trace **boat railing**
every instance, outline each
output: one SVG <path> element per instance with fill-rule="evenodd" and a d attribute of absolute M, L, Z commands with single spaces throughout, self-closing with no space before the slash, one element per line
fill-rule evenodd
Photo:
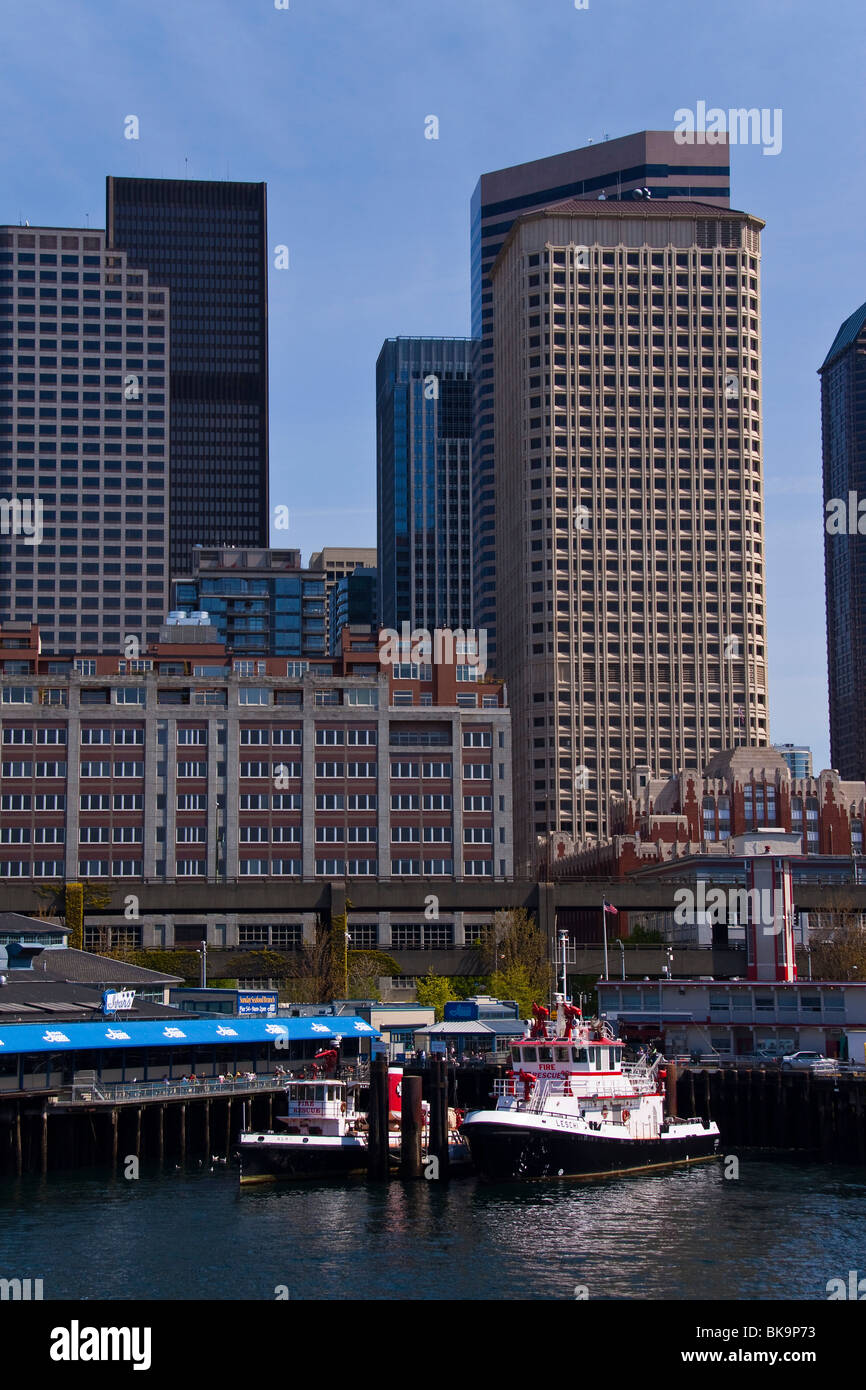
<path fill-rule="evenodd" d="M 628 1079 L 636 1091 L 652 1091 L 656 1089 L 658 1084 L 658 1073 L 659 1060 L 650 1065 L 645 1062 L 623 1062 L 622 1067 L 623 1076 Z"/>
<path fill-rule="evenodd" d="M 544 1078 L 539 1078 L 535 1084 L 526 1107 L 529 1112 L 539 1112 L 544 1110 L 547 1101 L 552 1089 L 552 1083 L 550 1079 Z"/>

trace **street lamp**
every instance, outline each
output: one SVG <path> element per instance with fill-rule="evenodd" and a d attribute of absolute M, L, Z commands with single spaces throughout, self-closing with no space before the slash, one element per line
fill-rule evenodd
<path fill-rule="evenodd" d="M 200 949 L 199 953 L 201 958 L 201 988 L 206 988 L 207 984 L 207 941 L 203 940 L 200 944 Z"/>

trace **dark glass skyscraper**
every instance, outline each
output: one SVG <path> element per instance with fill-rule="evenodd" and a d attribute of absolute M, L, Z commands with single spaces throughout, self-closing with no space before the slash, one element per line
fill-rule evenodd
<path fill-rule="evenodd" d="M 130 266 L 146 268 L 154 281 L 170 288 L 171 402 L 170 561 L 173 574 L 190 573 L 193 545 L 267 546 L 269 538 L 266 185 L 254 183 L 126 178 L 107 178 L 107 245 L 126 251 Z"/>
<path fill-rule="evenodd" d="M 820 370 L 821 380 L 823 456 L 823 490 L 825 505 L 825 559 L 831 761 L 844 780 L 862 780 L 866 775 L 866 540 L 858 527 L 866 525 L 858 510 L 866 494 L 866 303 L 843 323 Z"/>
<path fill-rule="evenodd" d="M 379 600 L 381 623 L 395 629 L 405 620 L 431 631 L 436 627 L 472 627 L 470 473 L 472 441 L 471 339 L 453 338 L 398 338 L 385 341 L 377 362 L 377 471 Z"/>
<path fill-rule="evenodd" d="M 487 630 L 488 660 L 496 656 L 496 576 L 494 490 L 494 441 L 493 290 L 488 274 L 516 217 L 571 197 L 599 199 L 695 199 L 728 208 L 730 196 L 730 174 L 727 135 L 718 145 L 679 144 L 671 131 L 647 131 L 481 175 L 471 200 L 472 335 L 476 345 L 472 372 L 475 380 L 474 439 L 472 472 L 473 542 L 473 605 L 475 625 Z M 545 434 L 550 445 L 549 421 Z"/>

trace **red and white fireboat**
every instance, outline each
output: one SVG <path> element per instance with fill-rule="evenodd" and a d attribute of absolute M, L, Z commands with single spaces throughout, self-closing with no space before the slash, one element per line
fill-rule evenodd
<path fill-rule="evenodd" d="M 622 1062 L 623 1044 L 605 1020 L 583 1021 L 581 1011 L 560 994 L 554 996 L 554 1020 L 548 1009 L 533 1005 L 535 1018 L 529 1037 L 512 1040 L 512 1073 L 494 1083 L 495 1108 L 468 1112 L 460 1131 L 469 1144 L 474 1165 L 482 1177 L 491 1181 L 516 1181 L 556 1177 L 599 1178 L 648 1171 L 709 1160 L 718 1155 L 720 1136 L 715 1122 L 665 1117 L 663 1079 L 659 1072 L 663 1059 Z"/>

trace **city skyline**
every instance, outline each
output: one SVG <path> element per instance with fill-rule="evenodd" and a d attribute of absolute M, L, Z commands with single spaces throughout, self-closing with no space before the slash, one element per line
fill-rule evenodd
<path fill-rule="evenodd" d="M 104 175 L 262 179 L 270 184 L 269 246 L 288 245 L 292 264 L 284 275 L 270 267 L 272 502 L 290 505 L 293 529 L 270 539 L 309 552 L 324 545 L 375 540 L 373 365 L 383 338 L 397 334 L 459 334 L 469 329 L 468 200 L 480 173 L 644 128 L 673 128 L 678 109 L 699 103 L 785 109 L 785 142 L 777 158 L 745 145 L 731 151 L 733 202 L 766 219 L 763 333 L 771 740 L 811 744 L 817 768 L 829 764 L 821 522 L 818 365 L 839 324 L 858 302 L 862 190 L 850 178 L 850 149 L 831 132 L 857 129 L 855 47 L 837 42 L 858 12 L 849 4 L 828 25 L 805 3 L 787 7 L 792 23 L 780 30 L 774 14 L 735 3 L 722 34 L 708 16 L 694 15 L 687 70 L 676 47 L 658 48 L 658 27 L 677 17 L 672 4 L 620 13 L 605 6 L 535 15 L 525 4 L 481 2 L 471 16 L 446 3 L 441 33 L 433 34 L 420 14 L 395 29 L 345 3 L 239 16 L 224 5 L 210 6 L 207 25 L 191 24 L 166 6 L 128 18 L 122 35 L 105 35 L 94 7 L 50 5 L 49 27 L 18 11 L 6 20 L 11 73 L 5 97 L 8 221 L 97 226 Z M 340 380 L 340 408 L 321 429 L 333 335 L 338 328 L 353 366 Z M 97 36 L 105 89 L 93 100 L 68 57 Z M 318 79 L 302 71 L 301 56 L 311 42 L 326 47 L 335 32 L 343 38 L 329 50 L 329 106 L 323 106 Z M 621 54 L 613 68 L 590 66 L 574 99 L 573 59 L 607 49 Z M 525 118 L 515 125 L 509 72 L 519 60 L 527 100 Z M 817 60 L 817 81 L 803 90 L 799 58 L 804 41 Z M 336 260 L 320 227 L 338 212 L 344 232 Z M 339 506 L 329 510 L 319 483 L 329 467 L 339 483 Z M 140 140 L 125 139 L 124 117 L 138 108 Z M 425 116 L 439 112 L 439 141 L 425 139 Z M 753 37 L 748 54 L 737 40 L 738 16 Z M 818 214 L 811 169 L 821 168 L 822 206 Z M 768 78 L 760 56 L 771 45 L 774 70 Z M 655 53 L 653 67 L 638 78 L 646 50 Z M 382 235 L 395 218 L 405 237 Z M 219 103 L 227 88 L 237 93 L 229 110 Z"/>

